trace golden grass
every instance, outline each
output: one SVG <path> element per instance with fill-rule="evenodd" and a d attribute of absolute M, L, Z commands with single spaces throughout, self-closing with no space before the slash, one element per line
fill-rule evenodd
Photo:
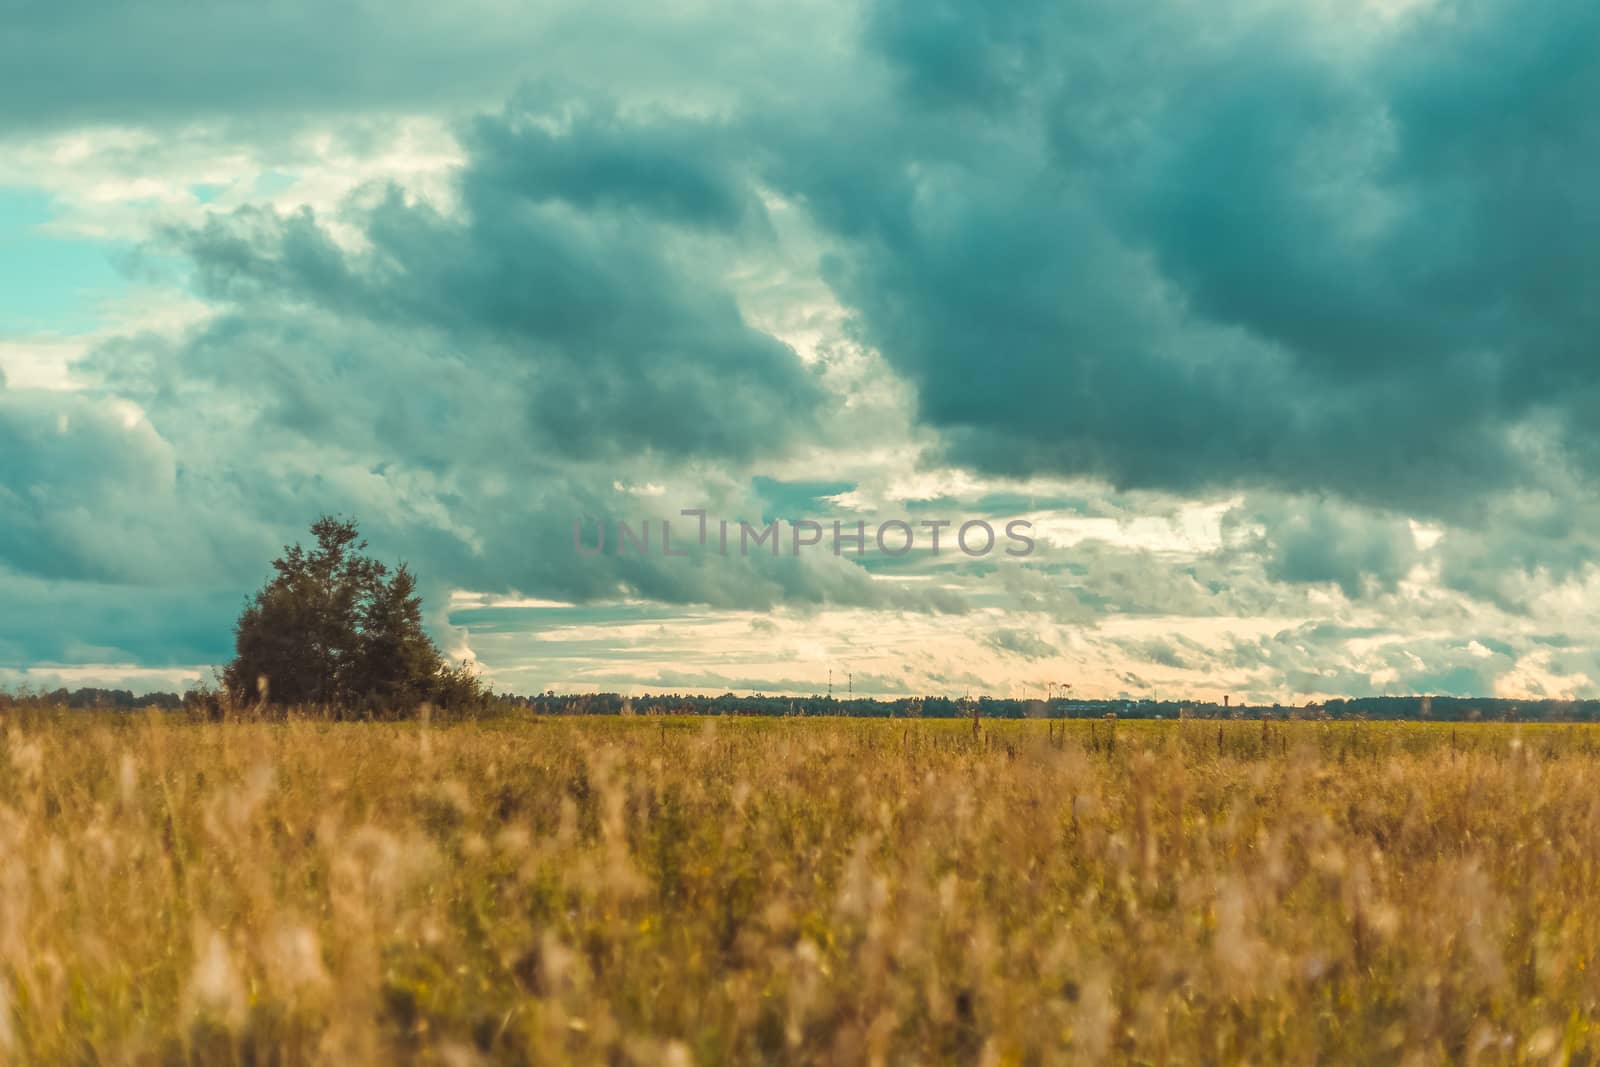
<path fill-rule="evenodd" d="M 0 716 L 0 1063 L 836 1063 L 1593 1062 L 1600 1005 L 1600 735 L 1585 727 L 1212 723 L 990 723 L 976 742 L 967 723 L 821 720 L 552 719 L 449 726 L 291 723 L 196 725 L 167 717 L 8 712 Z"/>

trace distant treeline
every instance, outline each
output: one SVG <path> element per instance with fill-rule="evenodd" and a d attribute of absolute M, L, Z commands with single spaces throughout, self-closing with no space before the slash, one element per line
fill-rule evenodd
<path fill-rule="evenodd" d="M 158 692 L 136 695 L 132 691 L 84 688 L 69 691 L 65 687 L 50 691 L 34 691 L 26 690 L 16 693 L 0 692 L 0 707 L 16 704 L 34 704 L 78 709 L 101 708 L 130 710 L 154 707 L 166 709 L 176 709 L 183 706 L 186 696 L 168 692 Z"/>
<path fill-rule="evenodd" d="M 1179 700 L 1110 700 L 914 697 L 885 700 L 870 698 L 739 696 L 730 693 L 715 697 L 668 694 L 632 696 L 610 693 L 563 695 L 548 693 L 535 696 L 499 696 L 498 703 L 540 714 L 670 714 L 966 718 L 976 710 L 982 718 L 1096 718 L 1115 713 L 1119 718 L 1170 719 L 1184 717 L 1208 719 L 1431 719 L 1445 721 L 1600 721 L 1600 701 L 1539 701 L 1417 696 L 1340 699 L 1302 705 L 1235 705 Z"/>
<path fill-rule="evenodd" d="M 981 718 L 1098 718 L 1113 713 L 1120 718 L 1171 719 L 1186 717 L 1205 719 L 1335 719 L 1471 721 L 1551 721 L 1600 722 L 1600 700 L 1569 701 L 1427 696 L 1390 696 L 1341 699 L 1303 705 L 1234 705 L 1178 700 L 1112 700 L 916 697 L 898 699 L 764 696 L 653 694 L 630 696 L 614 693 L 566 694 L 548 693 L 530 696 L 502 694 L 489 698 L 489 711 L 554 715 L 686 714 L 691 715 L 806 716 L 968 718 L 975 709 Z M 25 704 L 84 709 L 177 709 L 200 705 L 210 697 L 205 692 L 135 694 L 127 690 L 61 688 L 53 691 L 0 692 L 0 705 Z"/>

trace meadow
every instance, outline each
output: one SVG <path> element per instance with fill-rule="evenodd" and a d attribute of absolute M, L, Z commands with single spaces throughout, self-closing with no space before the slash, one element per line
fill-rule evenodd
<path fill-rule="evenodd" d="M 0 1063 L 190 1064 L 583 1063 L 1592 1063 L 1600 1043 L 1600 729 L 1581 726 L 1319 722 L 984 722 L 719 718 L 541 717 L 468 723 L 188 722 L 178 715 L 0 711 Z"/>

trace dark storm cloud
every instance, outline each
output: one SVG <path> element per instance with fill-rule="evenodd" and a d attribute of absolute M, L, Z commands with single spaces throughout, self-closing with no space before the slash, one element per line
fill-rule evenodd
<path fill-rule="evenodd" d="M 138 586 L 43 580 L 0 569 L 0 598 L 8 609 L 0 615 L 0 664 L 72 663 L 87 660 L 104 663 L 136 663 L 145 667 L 181 667 L 225 661 L 233 650 L 231 626 L 244 601 L 239 590 Z M 50 619 L 71 619 L 70 630 L 43 624 Z"/>
<path fill-rule="evenodd" d="M 506 107 L 455 126 L 465 161 L 446 205 L 398 188 L 365 189 L 336 212 L 242 210 L 157 236 L 150 253 L 186 261 L 213 314 L 180 334 L 122 337 L 83 361 L 82 396 L 0 392 L 0 571 L 30 581 L 81 579 L 124 590 L 184 587 L 200 615 L 217 617 L 216 589 L 249 589 L 274 551 L 319 511 L 355 512 L 380 556 L 413 561 L 437 613 L 450 587 L 597 602 L 629 597 L 755 610 L 781 604 L 960 610 L 969 595 L 1074 624 L 1111 614 L 1263 615 L 1301 609 L 1318 584 L 1404 624 L 1402 581 L 1420 562 L 1449 590 L 1515 613 L 1593 569 L 1591 495 L 1600 455 L 1592 414 L 1600 400 L 1600 200 L 1592 192 L 1600 173 L 1600 9 L 1578 1 L 1436 0 L 1394 21 L 1323 4 L 873 1 L 858 8 L 544 5 L 533 15 L 496 5 L 145 3 L 117 8 L 31 1 L 6 5 L 0 44 L 0 132 L 14 139 L 113 121 L 159 130 L 218 121 L 258 147 L 296 123 L 338 122 L 381 132 L 385 116 L 482 112 L 532 76 Z M 1179 559 L 1093 542 L 1039 564 L 957 575 L 964 591 L 922 591 L 836 559 L 575 559 L 570 520 L 702 507 L 727 516 L 814 506 L 858 476 L 814 461 L 862 444 L 839 413 L 854 403 L 746 309 L 813 303 L 818 275 L 846 310 L 850 338 L 826 340 L 883 360 L 915 393 L 919 437 L 981 474 L 1088 476 L 1123 487 L 1203 496 L 1246 489 L 1232 523 L 1260 530 L 1241 543 Z M 1490 685 L 1510 653 L 1438 639 L 1325 673 L 1350 642 L 1295 633 L 1237 652 L 1240 665 L 1309 690 L 1366 689 L 1373 674 L 1442 686 Z M 88 643 L 163 663 L 154 643 L 199 656 L 202 643 L 128 610 Z M 1405 516 L 1440 518 L 1446 528 L 1431 552 L 1415 547 Z M 740 301 L 763 271 L 804 283 Z M 42 657 L 55 652 L 11 630 L 0 642 Z M 149 173 L 143 141 L 113 176 Z M 1152 655 L 1203 667 L 1200 653 L 1175 646 Z M 1021 510 L 1024 499 L 992 496 L 977 506 Z"/>
<path fill-rule="evenodd" d="M 554 135 L 526 114 L 511 111 L 474 122 L 466 142 L 472 153 L 461 177 L 462 212 L 446 216 L 391 189 L 373 206 L 350 206 L 345 224 L 357 226 L 368 247 L 347 252 L 309 210 L 288 218 L 248 208 L 176 237 L 209 297 L 250 310 L 314 309 L 343 324 L 393 330 L 395 343 L 411 346 L 418 330 L 431 332 L 441 374 L 462 358 L 528 402 L 509 431 L 538 440 L 543 451 L 579 457 L 622 456 L 645 450 L 680 458 L 709 456 L 732 462 L 782 452 L 817 418 L 823 390 L 788 346 L 747 324 L 732 294 L 679 237 L 673 223 L 721 225 L 754 210 L 711 164 L 701 165 L 680 141 L 692 141 L 696 127 L 687 123 L 633 136 L 585 113 Z M 383 353 L 349 350 L 306 370 L 336 377 L 348 363 L 384 359 Z M 322 402 L 339 404 L 339 390 L 324 389 Z M 645 225 L 635 211 L 663 222 L 660 228 Z M 304 329 L 304 316 L 288 320 L 287 329 Z"/>
<path fill-rule="evenodd" d="M 172 444 L 132 409 L 74 392 L 0 391 L 0 568 L 43 579 L 122 583 L 138 586 L 181 585 L 213 578 L 270 545 L 224 506 L 201 523 L 185 523 L 177 505 L 188 489 L 185 469 Z"/>
<path fill-rule="evenodd" d="M 243 527 L 251 536 L 204 573 L 241 591 L 259 583 L 280 544 L 305 538 L 304 524 L 321 511 L 354 513 L 380 559 L 408 559 L 424 581 L 428 604 L 440 612 L 452 587 L 587 602 L 632 597 L 751 610 L 824 603 L 917 610 L 961 610 L 960 600 L 940 592 L 875 583 L 865 571 L 830 555 L 723 557 L 695 545 L 696 524 L 658 497 L 639 495 L 617 482 L 661 478 L 686 502 L 731 515 L 758 513 L 759 501 L 681 471 L 678 458 L 610 452 L 585 459 L 550 449 L 541 435 L 516 424 L 527 398 L 496 379 L 498 372 L 369 326 L 312 315 L 224 316 L 166 347 L 156 338 L 126 341 L 171 376 L 154 375 L 121 350 L 97 355 L 106 374 L 137 373 L 121 390 L 143 404 L 185 461 L 141 474 L 147 481 L 166 476 L 164 492 L 129 492 L 127 513 L 157 532 L 135 542 L 126 516 L 103 508 L 86 554 L 62 563 L 63 576 L 115 562 L 122 578 L 145 556 L 169 575 L 193 574 L 204 558 L 174 550 L 206 531 Z M 51 544 L 43 531 L 72 529 L 73 514 L 40 506 L 38 529 L 18 531 L 18 548 Z M 614 523 L 650 524 L 648 555 L 618 555 Z M 573 522 L 582 521 L 586 546 L 602 519 L 611 531 L 605 553 L 582 558 L 573 545 Z M 674 522 L 674 543 L 690 556 L 666 558 L 661 551 L 664 519 Z M 97 446 L 130 455 L 129 444 L 103 430 Z"/>
<path fill-rule="evenodd" d="M 555 70 L 553 80 L 463 127 L 465 222 L 393 196 L 355 222 L 373 248 L 354 256 L 332 245 L 319 219 L 231 219 L 187 242 L 214 294 L 232 300 L 269 291 L 363 319 L 495 337 L 545 360 L 526 417 L 577 453 L 604 446 L 595 423 L 616 422 L 623 446 L 737 455 L 761 425 L 685 417 L 712 382 L 727 382 L 726 417 L 805 384 L 775 342 L 745 325 L 708 263 L 731 255 L 678 241 L 685 231 L 729 237 L 764 232 L 763 183 L 794 198 L 822 232 L 822 273 L 853 314 L 854 329 L 915 386 L 921 419 L 940 430 L 949 457 L 987 472 L 1088 474 L 1125 486 L 1194 492 L 1247 485 L 1322 492 L 1419 513 L 1482 517 L 1475 495 L 1538 479 L 1551 464 L 1596 469 L 1600 446 L 1585 414 L 1600 396 L 1594 338 L 1600 204 L 1589 192 L 1600 163 L 1592 101 L 1600 96 L 1600 13 L 1577 0 L 1523 7 L 1504 0 L 1438 0 L 1393 21 L 1313 4 L 1073 4 L 885 1 L 814 13 L 813 68 L 799 78 L 794 23 L 698 8 L 636 18 L 557 6 L 514 18 L 486 8 L 204 4 L 176 16 L 159 3 L 92 15 L 80 5 L 20 4 L 10 20 L 12 100 L 55 127 L 128 99 L 148 114 L 239 114 L 250 108 L 448 106 L 451 84 L 485 87 Z M 69 45 L 90 58 L 82 78 L 44 77 Z M 654 104 L 609 104 L 602 90 L 625 91 Z M 658 107 L 675 96 L 719 107 Z M 126 68 L 126 92 L 103 85 Z"/>
<path fill-rule="evenodd" d="M 663 558 L 660 520 L 673 518 L 680 547 L 694 535 L 682 506 L 755 519 L 765 509 L 744 471 L 809 444 L 833 403 L 790 346 L 749 324 L 721 276 L 729 241 L 765 241 L 760 204 L 709 148 L 726 135 L 716 121 L 624 119 L 591 96 L 570 100 L 532 92 L 466 128 L 458 204 L 448 213 L 387 188 L 361 193 L 331 218 L 250 208 L 165 234 L 150 251 L 186 255 L 216 314 L 179 334 L 137 334 L 99 346 L 80 365 L 101 389 L 137 404 L 148 418 L 129 430 L 89 402 L 45 395 L 31 413 L 21 393 L 0 411 L 0 488 L 18 498 L 0 557 L 32 573 L 136 582 L 198 566 L 206 556 L 172 550 L 217 527 L 239 533 L 204 576 L 241 592 L 260 581 L 269 558 L 319 512 L 355 514 L 380 558 L 408 560 L 418 572 L 438 626 L 453 587 L 594 602 L 628 597 L 752 610 L 824 604 L 921 610 L 962 610 L 950 593 L 879 583 L 847 561 L 824 556 Z M 655 546 L 648 557 L 577 556 L 572 522 L 652 520 Z M 51 536 L 96 507 L 109 522 L 83 547 Z M 54 432 L 56 404 L 82 405 L 95 415 L 66 437 Z M 117 525 L 116 498 L 149 533 L 147 554 Z M 671 488 L 671 498 L 634 491 L 652 481 Z"/>
<path fill-rule="evenodd" d="M 715 229 L 729 229 L 764 219 L 764 211 L 746 179 L 742 163 L 746 148 L 724 123 L 670 115 L 636 117 L 619 114 L 616 103 L 604 97 L 569 98 L 550 88 L 525 89 L 502 114 L 477 118 L 466 125 L 461 138 L 474 163 L 464 179 L 471 196 L 493 203 L 500 195 L 531 202 L 559 201 L 584 210 L 604 209 Z"/>
<path fill-rule="evenodd" d="M 1581 583 L 1593 568 L 1600 551 L 1596 509 L 1591 500 L 1536 494 L 1515 494 L 1497 509 L 1492 529 L 1450 529 L 1443 534 L 1436 549 L 1441 585 L 1516 615 L 1529 615 L 1539 596 L 1564 583 Z"/>
<path fill-rule="evenodd" d="M 111 498 L 127 495 L 137 498 L 169 487 L 173 464 L 164 443 L 151 431 L 129 432 L 111 414 L 77 398 L 60 400 L 0 391 L 0 505 L 4 506 L 5 522 L 0 525 L 0 562 L 46 577 L 110 577 L 93 572 L 105 564 L 102 555 L 58 524 L 63 515 L 88 513 Z"/>
<path fill-rule="evenodd" d="M 1230 513 L 1228 522 L 1259 524 L 1259 532 L 1251 546 L 1264 560 L 1266 576 L 1275 581 L 1302 584 L 1334 584 L 1351 601 L 1370 593 L 1392 593 L 1422 555 L 1406 520 L 1373 513 L 1325 499 L 1271 497 Z"/>
<path fill-rule="evenodd" d="M 1439 3 L 1395 30 L 1334 22 L 1318 5 L 1164 5 L 1152 10 L 1105 4 L 994 6 L 945 0 L 930 6 L 890 0 L 874 8 L 868 39 L 885 57 L 887 90 L 874 83 L 827 126 L 797 119 L 769 173 L 840 240 L 827 274 L 869 341 L 916 384 L 923 418 L 945 431 L 952 457 L 994 472 L 1093 474 L 1123 485 L 1191 491 L 1244 484 L 1319 491 L 1426 512 L 1464 514 L 1468 495 L 1539 476 L 1517 430 L 1538 419 L 1567 451 L 1553 459 L 1593 458 L 1588 411 L 1600 382 L 1594 290 L 1600 279 L 1600 203 L 1589 191 L 1600 165 L 1600 66 L 1592 59 L 1600 18 L 1592 4 Z"/>

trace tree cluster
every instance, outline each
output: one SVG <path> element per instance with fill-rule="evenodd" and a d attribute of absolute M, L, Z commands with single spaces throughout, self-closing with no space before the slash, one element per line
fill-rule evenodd
<path fill-rule="evenodd" d="M 367 556 L 355 522 L 324 516 L 310 527 L 317 544 L 310 550 L 291 545 L 273 564 L 275 574 L 246 607 L 236 626 L 236 658 L 223 670 L 223 688 L 236 703 L 328 707 L 338 714 L 365 717 L 404 716 L 427 704 L 445 711 L 463 711 L 482 702 L 487 694 L 467 665 L 451 667 L 425 632 L 415 576 L 404 563 L 393 569 Z"/>

